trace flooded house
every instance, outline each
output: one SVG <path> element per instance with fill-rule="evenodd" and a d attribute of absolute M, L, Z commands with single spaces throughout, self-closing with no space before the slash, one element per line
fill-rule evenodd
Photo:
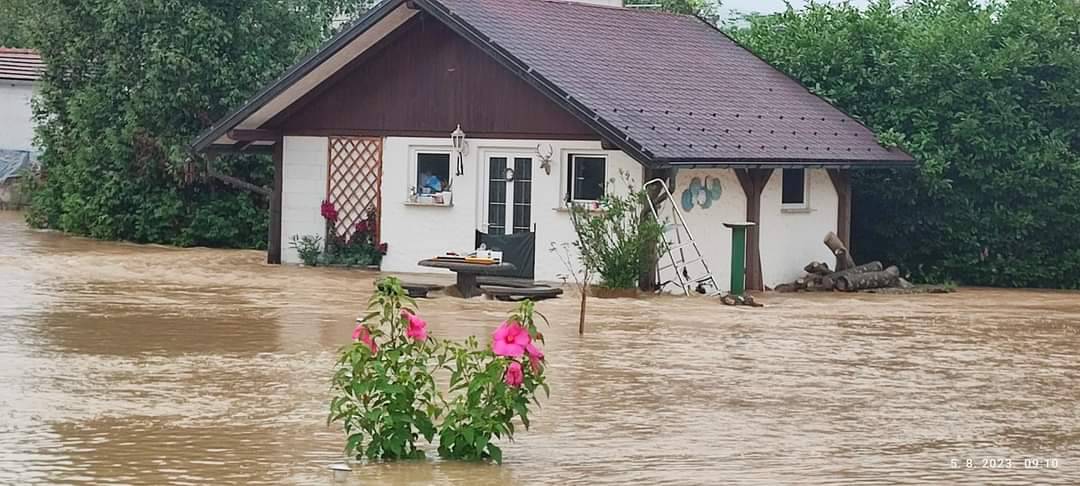
<path fill-rule="evenodd" d="M 270 262 L 299 262 L 287 243 L 293 236 L 323 233 L 320 205 L 326 199 L 339 208 L 344 232 L 371 210 L 379 215 L 378 238 L 389 245 L 381 269 L 392 272 L 421 272 L 416 262 L 452 250 L 472 250 L 479 234 L 530 234 L 535 255 L 533 274 L 537 280 L 555 280 L 564 268 L 549 246 L 575 240 L 568 209 L 573 204 L 592 205 L 610 191 L 626 191 L 619 174 L 629 174 L 637 185 L 654 178 L 664 178 L 720 283 L 726 287 L 732 233 L 721 223 L 753 221 L 747 248 L 747 282 L 750 289 L 795 279 L 807 261 L 832 259 L 821 238 L 832 230 L 845 241 L 850 237 L 851 169 L 909 166 L 915 163 L 907 153 L 880 145 L 873 132 L 733 41 L 714 26 L 696 17 L 621 7 L 615 1 L 563 2 L 540 0 L 385 0 L 193 141 L 193 150 L 206 153 L 248 150 L 272 152 L 277 171 L 271 206 Z"/>
<path fill-rule="evenodd" d="M 36 51 L 25 49 L 0 48 L 0 209 L 15 208 L 22 205 L 24 199 L 17 193 L 18 180 L 26 170 L 30 168 L 35 158 L 33 147 L 33 120 L 31 100 L 44 67 L 42 60 Z"/>

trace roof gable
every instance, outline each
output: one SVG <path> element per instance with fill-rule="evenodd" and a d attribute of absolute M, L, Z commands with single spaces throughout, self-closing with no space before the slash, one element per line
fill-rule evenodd
<path fill-rule="evenodd" d="M 421 12 L 393 33 L 262 127 L 279 130 L 287 134 L 346 134 L 446 137 L 459 124 L 471 137 L 492 138 L 599 139 L 594 131 L 440 22 Z"/>
<path fill-rule="evenodd" d="M 261 110 L 265 115 L 277 92 L 287 91 L 308 72 L 319 69 L 318 57 L 340 57 L 343 37 L 360 37 L 390 12 L 412 7 L 426 11 L 568 111 L 603 137 L 642 163 L 653 166 L 706 165 L 728 166 L 765 165 L 908 165 L 914 161 L 905 152 L 883 148 L 868 129 L 704 22 L 689 16 L 544 0 L 413 0 L 402 6 L 402 0 L 387 0 L 356 23 L 249 103 L 195 142 L 195 149 L 204 149 L 234 127 L 255 128 L 269 119 L 244 115 Z"/>

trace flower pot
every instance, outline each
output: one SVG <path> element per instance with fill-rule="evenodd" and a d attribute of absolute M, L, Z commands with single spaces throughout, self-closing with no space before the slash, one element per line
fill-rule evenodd
<path fill-rule="evenodd" d="M 639 289 L 635 288 L 609 288 L 596 286 L 592 286 L 590 289 L 590 295 L 595 298 L 637 298 L 641 295 Z"/>

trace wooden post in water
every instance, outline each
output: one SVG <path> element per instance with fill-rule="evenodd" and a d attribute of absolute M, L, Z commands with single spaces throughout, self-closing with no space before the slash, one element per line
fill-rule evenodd
<path fill-rule="evenodd" d="M 282 200 L 283 178 L 283 138 L 278 136 L 273 149 L 273 162 L 274 166 L 273 185 L 270 200 L 270 208 L 269 213 L 270 219 L 267 249 L 267 264 L 282 264 Z"/>

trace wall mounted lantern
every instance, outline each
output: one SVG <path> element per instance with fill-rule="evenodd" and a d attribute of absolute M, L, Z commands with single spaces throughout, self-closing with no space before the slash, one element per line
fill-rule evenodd
<path fill-rule="evenodd" d="M 537 154 L 541 160 L 540 167 L 544 170 L 547 175 L 551 175 L 551 159 L 554 152 L 553 147 L 549 144 L 537 144 Z"/>
<path fill-rule="evenodd" d="M 456 155 L 457 163 L 456 177 L 463 175 L 463 156 L 467 154 L 468 146 L 466 139 L 466 135 L 458 124 L 455 130 L 451 134 L 451 140 L 453 151 Z"/>

